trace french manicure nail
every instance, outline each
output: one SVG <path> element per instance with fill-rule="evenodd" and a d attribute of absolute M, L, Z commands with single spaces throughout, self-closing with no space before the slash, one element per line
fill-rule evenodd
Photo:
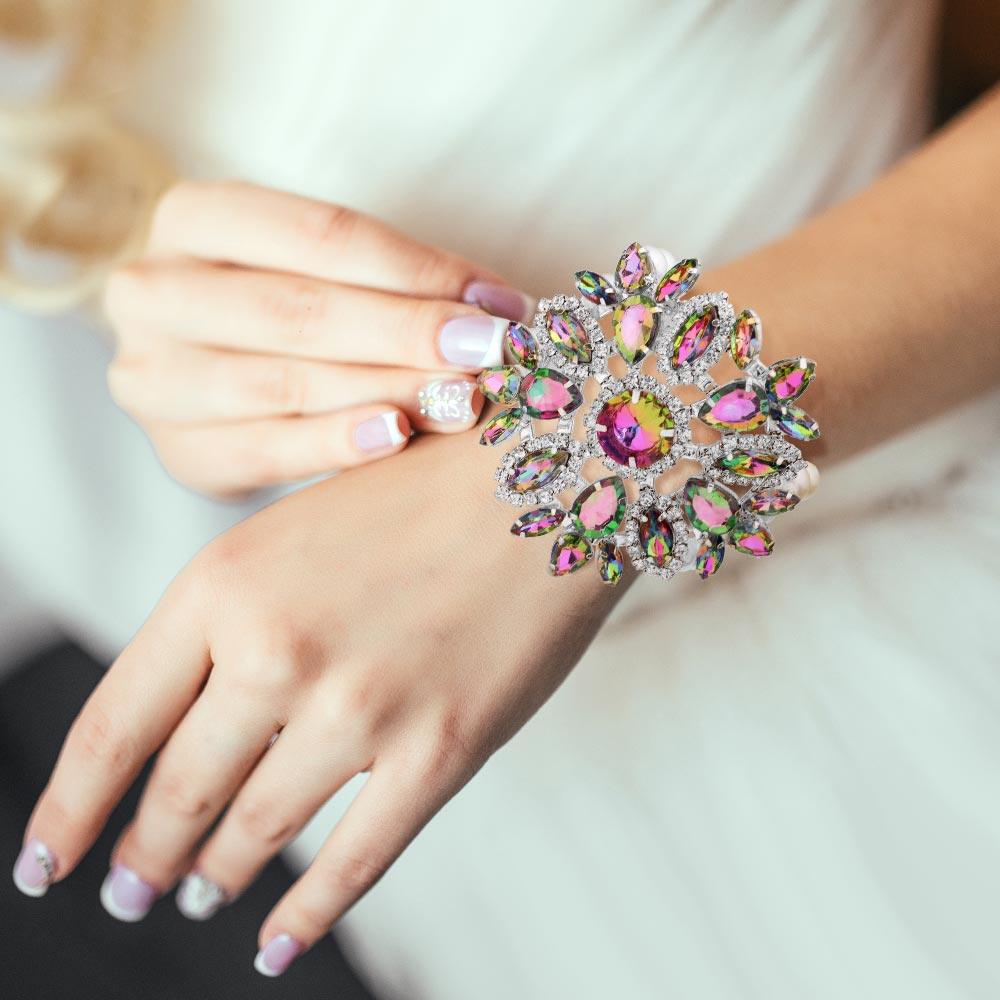
<path fill-rule="evenodd" d="M 157 891 L 134 872 L 121 864 L 114 864 L 104 882 L 100 891 L 100 900 L 106 911 L 116 919 L 127 922 L 137 922 L 147 915 L 157 896 Z"/>
<path fill-rule="evenodd" d="M 45 894 L 54 877 L 56 868 L 54 856 L 44 844 L 36 838 L 30 838 L 22 849 L 16 861 L 13 873 L 13 881 L 20 892 L 32 897 L 41 897 Z"/>
<path fill-rule="evenodd" d="M 216 913 L 221 906 L 228 902 L 228 897 L 224 890 L 199 872 L 194 872 L 184 877 L 179 886 L 175 898 L 177 907 L 184 916 L 197 921 L 207 920 Z"/>
<path fill-rule="evenodd" d="M 535 300 L 526 294 L 508 286 L 484 281 L 473 281 L 463 291 L 463 302 L 475 305 L 494 316 L 503 317 L 509 320 L 525 322 L 534 310 Z"/>
<path fill-rule="evenodd" d="M 439 334 L 439 348 L 444 359 L 451 364 L 462 368 L 477 369 L 499 365 L 502 361 L 503 337 L 508 324 L 507 319 L 479 314 L 454 317 L 444 324 Z"/>
<path fill-rule="evenodd" d="M 378 452 L 397 446 L 405 441 L 406 437 L 400 426 L 398 412 L 390 411 L 368 419 L 358 424 L 354 430 L 354 440 L 358 448 L 366 452 Z"/>
<path fill-rule="evenodd" d="M 286 933 L 282 933 L 271 939 L 257 954 L 254 963 L 255 970 L 265 976 L 274 977 L 281 975 L 303 950 L 302 944 Z"/>
<path fill-rule="evenodd" d="M 801 500 L 805 500 L 815 492 L 818 487 L 820 478 L 818 469 L 814 464 L 807 462 L 786 488 Z"/>
<path fill-rule="evenodd" d="M 472 423 L 478 411 L 473 409 L 473 401 L 479 398 L 475 396 L 476 384 L 466 380 L 451 380 L 439 379 L 429 383 L 418 391 L 419 413 L 431 420 L 441 423 L 462 425 Z"/>

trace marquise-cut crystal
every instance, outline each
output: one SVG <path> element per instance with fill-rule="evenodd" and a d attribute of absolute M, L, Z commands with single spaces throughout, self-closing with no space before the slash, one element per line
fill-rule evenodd
<path fill-rule="evenodd" d="M 802 409 L 794 404 L 786 404 L 779 407 L 772 407 L 770 415 L 782 432 L 796 440 L 806 442 L 814 440 L 820 436 L 820 431 L 818 423 Z"/>
<path fill-rule="evenodd" d="M 674 337 L 671 356 L 671 364 L 675 368 L 694 362 L 704 354 L 711 344 L 718 328 L 718 309 L 713 305 L 709 305 L 704 308 L 691 314 L 680 327 Z"/>
<path fill-rule="evenodd" d="M 558 576 L 570 573 L 584 565 L 592 557 L 592 551 L 589 541 L 575 532 L 565 532 L 554 543 L 550 558 L 550 570 L 553 575 Z"/>
<path fill-rule="evenodd" d="M 596 304 L 613 305 L 617 300 L 617 295 L 614 289 L 602 275 L 592 271 L 580 271 L 575 274 L 576 287 L 583 297 Z"/>
<path fill-rule="evenodd" d="M 702 579 L 706 579 L 717 571 L 722 564 L 725 552 L 725 546 L 721 537 L 710 536 L 703 540 L 696 555 L 695 568 L 698 574 Z"/>
<path fill-rule="evenodd" d="M 657 400 L 653 394 L 636 389 L 624 391 L 610 398 L 598 414 L 596 427 L 598 444 L 605 454 L 620 465 L 646 468 L 669 453 L 674 429 L 674 422 L 668 407 Z"/>
<path fill-rule="evenodd" d="M 673 546 L 673 532 L 665 513 L 654 510 L 649 510 L 644 520 L 640 521 L 638 530 L 639 542 L 645 556 L 656 565 L 660 567 L 666 566 L 671 557 Z"/>
<path fill-rule="evenodd" d="M 478 384 L 481 391 L 486 398 L 497 403 L 506 404 L 516 401 L 521 382 L 521 375 L 515 367 L 507 366 L 484 369 L 478 376 Z"/>
<path fill-rule="evenodd" d="M 567 451 L 557 448 L 544 448 L 528 454 L 514 465 L 506 480 L 508 487 L 517 493 L 524 493 L 543 488 L 556 479 L 567 463 L 569 456 Z"/>
<path fill-rule="evenodd" d="M 617 476 L 610 476 L 601 479 L 584 489 L 575 500 L 571 510 L 578 532 L 589 538 L 598 538 L 610 535 L 618 530 L 625 516 L 627 505 L 627 498 L 623 481 Z"/>
<path fill-rule="evenodd" d="M 686 259 L 679 262 L 669 269 L 660 280 L 655 289 L 654 298 L 657 303 L 662 303 L 685 294 L 694 286 L 700 274 L 700 265 L 696 259 Z"/>
<path fill-rule="evenodd" d="M 717 429 L 745 432 L 755 429 L 764 424 L 767 418 L 766 403 L 763 393 L 756 385 L 742 380 L 728 383 L 712 392 L 701 405 L 697 415 L 706 424 Z"/>
<path fill-rule="evenodd" d="M 737 317 L 730 335 L 730 352 L 733 359 L 739 368 L 743 369 L 760 354 L 762 343 L 762 324 L 756 313 L 751 309 L 745 309 Z"/>
<path fill-rule="evenodd" d="M 688 480 L 684 488 L 684 511 L 691 525 L 700 531 L 715 535 L 725 535 L 735 524 L 736 510 L 729 493 L 701 478 L 693 478 Z"/>
<path fill-rule="evenodd" d="M 525 376 L 521 382 L 520 397 L 526 413 L 533 418 L 542 419 L 554 419 L 572 412 L 580 406 L 583 400 L 582 394 L 578 386 L 561 373 L 553 369 L 539 368 Z"/>
<path fill-rule="evenodd" d="M 643 284 L 650 272 L 649 258 L 638 242 L 629 245 L 622 254 L 617 266 L 615 275 L 622 288 L 627 292 L 637 291 Z"/>
<path fill-rule="evenodd" d="M 600 579 L 606 584 L 613 585 L 618 583 L 624 573 L 624 562 L 621 552 L 612 539 L 606 539 L 598 542 L 598 563 Z"/>
<path fill-rule="evenodd" d="M 744 502 L 744 509 L 754 513 L 768 516 L 792 510 L 799 502 L 799 497 L 789 491 L 777 489 L 765 491 L 749 496 Z"/>
<path fill-rule="evenodd" d="M 745 554 L 757 557 L 765 557 L 771 555 L 773 548 L 773 540 L 768 530 L 762 527 L 752 531 L 739 528 L 733 530 L 730 536 L 730 540 L 736 550 Z"/>
<path fill-rule="evenodd" d="M 785 460 L 776 454 L 768 453 L 753 454 L 745 451 L 736 451 L 724 456 L 719 461 L 720 466 L 739 476 L 749 479 L 761 478 L 772 474 L 778 471 L 786 464 Z"/>
<path fill-rule="evenodd" d="M 588 364 L 591 359 L 591 350 L 587 332 L 581 322 L 566 310 L 554 310 L 546 313 L 545 324 L 551 341 L 558 351 L 570 361 L 579 364 Z"/>
<path fill-rule="evenodd" d="M 518 517 L 511 527 L 511 533 L 520 537 L 536 537 L 551 532 L 560 526 L 565 518 L 565 513 L 561 508 L 554 506 L 547 506 L 538 508 L 527 512 Z"/>
<path fill-rule="evenodd" d="M 612 324 L 615 342 L 623 359 L 631 366 L 646 356 L 653 339 L 657 323 L 658 315 L 654 301 L 643 295 L 633 295 L 626 298 L 615 307 L 612 317 Z"/>
<path fill-rule="evenodd" d="M 522 365 L 527 368 L 534 368 L 538 362 L 538 347 L 534 335 L 524 324 L 517 322 L 509 322 L 505 334 L 506 345 L 511 355 Z"/>
<path fill-rule="evenodd" d="M 501 443 L 509 438 L 519 427 L 524 417 L 524 411 L 520 408 L 512 408 L 500 412 L 490 419 L 484 426 L 480 441 L 481 445 L 493 446 Z"/>
<path fill-rule="evenodd" d="M 782 360 L 769 368 L 766 389 L 770 399 L 779 403 L 787 403 L 799 397 L 814 378 L 816 366 L 814 362 L 807 358 L 802 357 Z"/>

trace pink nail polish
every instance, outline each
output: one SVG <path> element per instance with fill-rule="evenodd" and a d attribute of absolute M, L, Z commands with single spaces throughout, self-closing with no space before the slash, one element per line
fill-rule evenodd
<path fill-rule="evenodd" d="M 37 838 L 30 838 L 19 853 L 13 872 L 13 879 L 16 887 L 24 894 L 33 897 L 41 897 L 45 894 L 55 875 L 56 865 L 54 857 L 47 847 Z"/>
<path fill-rule="evenodd" d="M 368 419 L 358 424 L 354 431 L 354 441 L 358 448 L 365 452 L 379 452 L 395 447 L 404 442 L 406 438 L 400 426 L 398 413 L 390 411 Z"/>
<path fill-rule="evenodd" d="M 534 300 L 524 293 L 505 285 L 482 281 L 474 281 L 467 286 L 463 293 L 463 301 L 475 305 L 494 316 L 502 317 L 511 320 L 523 322 L 530 318 L 529 314 L 534 306 Z"/>
<path fill-rule="evenodd" d="M 133 871 L 121 864 L 114 864 L 104 882 L 100 892 L 101 903 L 109 914 L 119 920 L 127 922 L 136 922 L 144 918 L 150 910 L 158 895 L 154 887 L 143 880 Z"/>
<path fill-rule="evenodd" d="M 264 976 L 275 977 L 284 973 L 292 962 L 303 950 L 302 944 L 288 934 L 282 933 L 271 939 L 258 953 L 254 962 L 254 969 Z"/>
<path fill-rule="evenodd" d="M 502 363 L 503 339 L 508 323 L 505 319 L 479 314 L 470 314 L 449 319 L 441 328 L 438 344 L 441 355 L 448 363 L 460 368 L 475 369 L 495 366 Z"/>

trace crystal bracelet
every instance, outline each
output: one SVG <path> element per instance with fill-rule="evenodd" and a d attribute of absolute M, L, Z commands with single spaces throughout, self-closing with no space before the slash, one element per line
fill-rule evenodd
<path fill-rule="evenodd" d="M 483 371 L 478 386 L 488 399 L 508 407 L 487 421 L 480 440 L 484 446 L 518 439 L 497 467 L 496 497 L 516 507 L 530 507 L 511 525 L 512 534 L 525 539 L 558 531 L 548 565 L 556 577 L 577 571 L 596 557 L 602 581 L 615 585 L 623 576 L 625 551 L 636 570 L 666 578 L 692 568 L 704 579 L 718 571 L 728 546 L 751 557 L 767 557 L 774 548 L 768 522 L 798 505 L 815 473 L 794 443 L 818 439 L 820 427 L 796 402 L 815 377 L 816 363 L 800 356 L 765 365 L 760 359 L 763 324 L 751 308 L 736 314 L 724 292 L 689 295 L 701 272 L 697 259 L 676 260 L 662 250 L 633 243 L 623 252 L 613 275 L 581 270 L 575 276 L 579 297 L 560 295 L 540 301 L 532 326 L 510 322 L 503 338 L 512 363 Z M 702 472 L 671 493 L 658 493 L 657 480 L 683 459 L 697 464 Z M 741 377 L 718 386 L 709 371 L 728 354 L 741 372 Z M 696 443 L 690 433 L 693 420 L 720 433 L 713 443 Z M 611 474 L 590 482 L 583 474 L 587 461 L 598 460 Z M 704 396 L 693 403 L 683 402 L 675 389 L 694 385 Z M 555 430 L 536 434 L 534 422 L 556 421 Z M 646 357 L 655 358 L 656 377 L 641 372 Z M 600 323 L 610 313 L 610 340 Z M 576 417 L 583 413 L 582 432 L 576 436 Z"/>

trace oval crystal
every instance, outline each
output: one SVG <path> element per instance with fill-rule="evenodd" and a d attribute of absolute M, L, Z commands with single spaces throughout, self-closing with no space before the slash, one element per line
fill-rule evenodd
<path fill-rule="evenodd" d="M 797 398 L 803 393 L 815 376 L 816 364 L 811 360 L 804 357 L 782 360 L 769 368 L 766 384 L 766 389 L 769 399 L 780 404 L 787 403 Z"/>
<path fill-rule="evenodd" d="M 670 561 L 673 545 L 673 536 L 672 529 L 665 513 L 653 510 L 647 513 L 645 518 L 639 522 L 639 542 L 645 556 L 657 566 L 664 567 Z"/>
<path fill-rule="evenodd" d="M 521 382 L 521 375 L 515 367 L 507 366 L 484 369 L 478 376 L 478 386 L 485 397 L 494 402 L 504 404 L 516 401 Z"/>
<path fill-rule="evenodd" d="M 528 454 L 514 465 L 507 477 L 506 485 L 517 493 L 524 493 L 545 487 L 556 479 L 567 463 L 569 456 L 567 451 L 557 448 L 544 448 Z"/>
<path fill-rule="evenodd" d="M 806 442 L 817 439 L 820 435 L 819 425 L 812 417 L 795 404 L 786 404 L 779 407 L 772 408 L 770 415 L 782 432 L 796 440 Z"/>
<path fill-rule="evenodd" d="M 523 367 L 534 368 L 538 362 L 538 347 L 534 335 L 524 324 L 517 322 L 510 322 L 505 332 L 505 342 L 510 353 Z"/>
<path fill-rule="evenodd" d="M 622 357 L 628 365 L 635 364 L 647 355 L 655 333 L 658 318 L 655 303 L 645 295 L 631 295 L 615 307 L 612 317 L 612 326 L 614 333 L 614 340 Z"/>
<path fill-rule="evenodd" d="M 700 578 L 705 579 L 717 572 L 723 561 L 725 550 L 725 546 L 721 537 L 710 536 L 703 540 L 696 555 L 695 568 Z"/>
<path fill-rule="evenodd" d="M 526 413 L 533 418 L 542 419 L 555 419 L 573 412 L 582 404 L 583 398 L 578 386 L 561 373 L 553 369 L 539 368 L 525 376 L 521 383 L 520 397 Z"/>
<path fill-rule="evenodd" d="M 698 410 L 698 418 L 709 426 L 721 430 L 750 431 L 764 424 L 767 418 L 764 395 L 756 385 L 738 379 L 721 387 L 709 394 Z"/>
<path fill-rule="evenodd" d="M 635 242 L 628 246 L 622 254 L 616 268 L 615 276 L 622 289 L 628 292 L 636 292 L 643 284 L 651 271 L 648 256 L 639 243 Z"/>
<path fill-rule="evenodd" d="M 598 543 L 598 563 L 600 579 L 606 584 L 614 585 L 618 583 L 624 573 L 624 561 L 620 550 L 612 540 L 605 539 Z"/>
<path fill-rule="evenodd" d="M 674 421 L 668 408 L 651 393 L 635 389 L 624 391 L 610 398 L 598 414 L 596 426 L 598 444 L 605 454 L 620 465 L 645 469 L 669 453 L 674 430 Z"/>
<path fill-rule="evenodd" d="M 617 295 L 614 289 L 602 275 L 592 271 L 580 271 L 575 274 L 575 281 L 577 289 L 585 299 L 596 304 L 607 305 L 614 305 L 617 300 Z"/>
<path fill-rule="evenodd" d="M 730 536 L 730 540 L 736 550 L 758 558 L 769 556 L 773 550 L 773 540 L 770 534 L 764 527 L 751 531 L 739 528 L 733 530 Z"/>
<path fill-rule="evenodd" d="M 480 440 L 480 444 L 486 446 L 494 446 L 508 439 L 519 427 L 524 417 L 524 411 L 520 408 L 512 408 L 498 413 L 485 424 Z"/>
<path fill-rule="evenodd" d="M 718 330 L 718 309 L 713 305 L 709 305 L 704 308 L 691 314 L 682 324 L 675 335 L 672 347 L 671 362 L 672 367 L 678 368 L 695 361 L 702 356 L 711 344 Z"/>
<path fill-rule="evenodd" d="M 744 501 L 744 509 L 760 515 L 770 516 L 789 511 L 797 506 L 800 498 L 787 490 L 769 490 L 748 496 Z"/>
<path fill-rule="evenodd" d="M 654 298 L 657 303 L 662 303 L 685 294 L 692 289 L 700 274 L 700 265 L 698 260 L 690 258 L 679 262 L 669 269 L 660 280 L 655 289 Z"/>
<path fill-rule="evenodd" d="M 761 478 L 772 474 L 780 470 L 787 462 L 778 455 L 767 453 L 755 454 L 744 451 L 736 451 L 721 458 L 718 464 L 738 476 L 749 479 Z"/>
<path fill-rule="evenodd" d="M 583 490 L 576 499 L 570 512 L 575 522 L 577 531 L 588 538 L 596 538 L 608 536 L 618 530 L 625 516 L 627 507 L 627 499 L 624 484 L 619 476 L 611 476 L 600 479 Z"/>
<path fill-rule="evenodd" d="M 551 341 L 557 350 L 570 361 L 579 364 L 588 364 L 591 359 L 591 350 L 587 332 L 581 322 L 570 313 L 564 310 L 546 312 L 545 323 Z"/>
<path fill-rule="evenodd" d="M 735 504 L 727 492 L 704 479 L 692 478 L 685 484 L 683 507 L 689 522 L 700 531 L 715 535 L 725 535 L 735 524 L 736 515 Z"/>
<path fill-rule="evenodd" d="M 589 542 L 582 536 L 574 532 L 565 532 L 554 543 L 550 558 L 549 571 L 555 576 L 565 575 L 582 567 L 591 557 L 593 553 Z"/>
<path fill-rule="evenodd" d="M 548 506 L 529 511 L 521 515 L 511 526 L 511 533 L 519 537 L 536 537 L 551 532 L 560 526 L 565 518 L 565 513 L 561 508 L 554 506 Z"/>
<path fill-rule="evenodd" d="M 730 336 L 730 354 L 739 368 L 743 369 L 760 354 L 762 343 L 762 325 L 760 319 L 752 309 L 745 309 L 737 317 Z"/>

